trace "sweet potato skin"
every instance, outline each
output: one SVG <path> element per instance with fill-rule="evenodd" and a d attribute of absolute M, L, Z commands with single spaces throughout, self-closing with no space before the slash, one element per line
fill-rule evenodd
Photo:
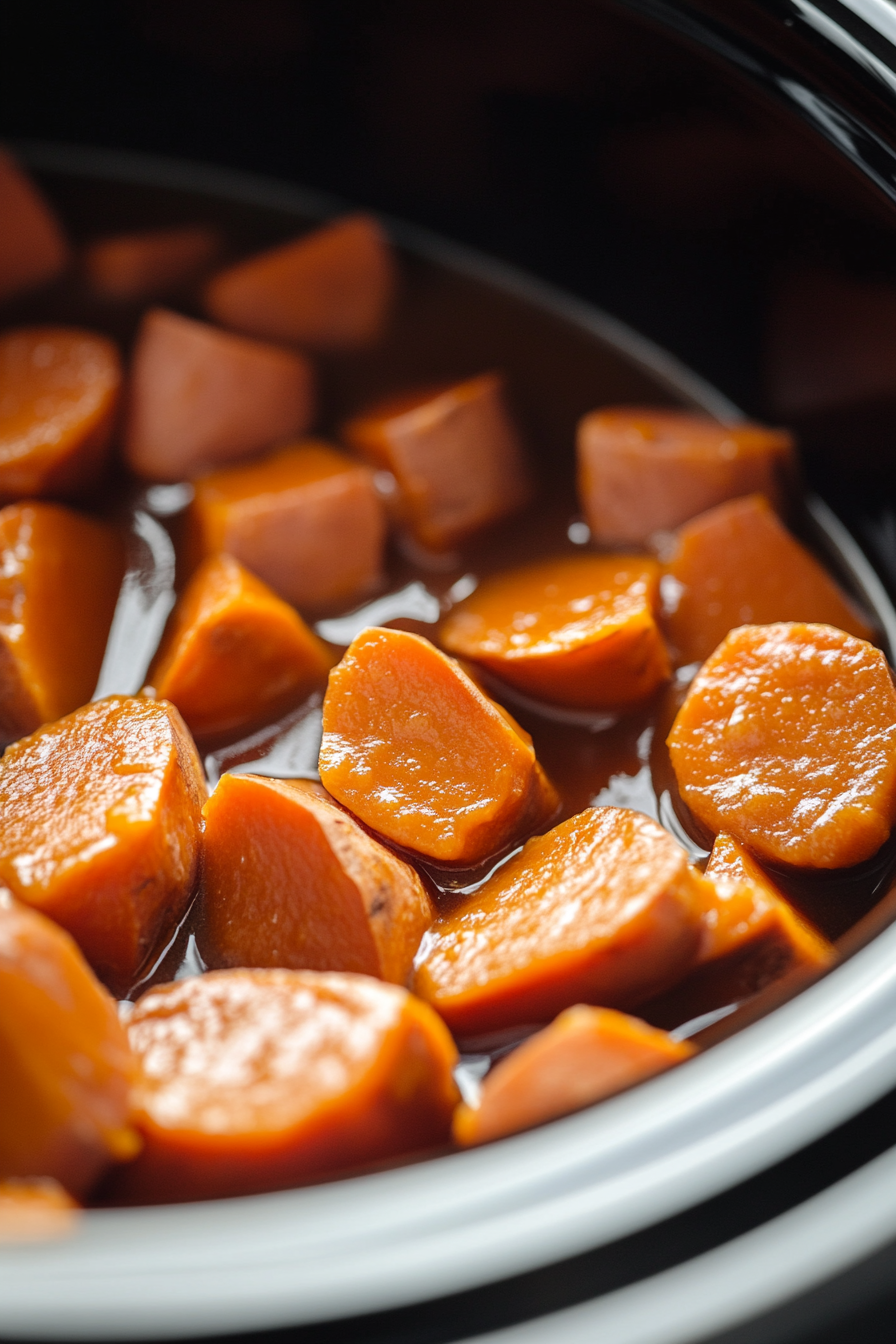
<path fill-rule="evenodd" d="M 0 147 L 0 301 L 41 285 L 56 278 L 65 268 L 69 259 L 69 247 L 59 223 L 39 191 L 7 151 Z"/>

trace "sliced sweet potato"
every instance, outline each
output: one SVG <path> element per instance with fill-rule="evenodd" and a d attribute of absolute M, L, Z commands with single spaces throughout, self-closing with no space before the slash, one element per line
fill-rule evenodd
<path fill-rule="evenodd" d="M 376 831 L 404 847 L 443 862 L 473 864 L 502 849 L 515 838 L 534 831 L 554 814 L 559 800 L 536 759 L 530 736 L 476 686 L 461 668 L 422 637 L 398 630 L 370 628 L 358 635 L 330 676 L 323 709 L 323 736 L 319 763 L 322 782 L 330 793 Z"/>
<path fill-rule="evenodd" d="M 201 765 L 191 738 L 174 706 L 137 697 L 110 697 L 80 709 L 14 744 L 0 760 L 0 878 L 18 898 L 53 918 L 71 933 L 95 971 L 117 992 L 127 990 L 161 933 L 174 928 L 190 897 L 198 866 L 200 813 L 206 794 Z"/>
<path fill-rule="evenodd" d="M 883 654 L 868 643 L 824 624 L 781 623 L 765 626 L 744 626 L 731 632 L 698 672 L 667 739 L 673 767 L 684 802 L 712 833 L 727 832 L 768 862 L 823 869 L 847 867 L 872 856 L 886 839 L 896 818 L 896 689 Z"/>
<path fill-rule="evenodd" d="M 469 897 L 436 921 L 421 943 L 414 983 L 414 991 L 433 1006 L 457 1034 L 472 1036 L 513 1025 L 542 1022 L 579 1001 L 627 1007 L 679 978 L 692 962 L 700 938 L 697 908 L 705 879 L 693 869 L 680 845 L 652 820 L 627 808 L 599 807 L 584 811 L 527 844 Z"/>
<path fill-rule="evenodd" d="M 444 551 L 479 529 L 518 510 L 531 498 L 532 486 L 519 438 L 504 403 L 502 378 L 492 372 L 446 388 L 414 392 L 378 403 L 346 424 L 344 433 L 347 444 L 379 467 L 393 473 L 397 486 L 396 509 L 399 519 L 425 547 Z"/>
<path fill-rule="evenodd" d="M 507 682 L 532 695 L 562 705 L 587 709 L 621 709 L 646 698 L 669 676 L 668 655 L 654 618 L 658 594 L 659 569 L 654 561 L 634 557 L 586 555 L 541 562 L 489 578 L 453 610 L 440 629 L 440 641 L 449 652 L 482 664 Z"/>
<path fill-rule="evenodd" d="M 449 1034 L 434 1013 L 405 990 L 365 976 L 276 969 L 219 971 L 152 990 L 139 1001 L 129 1024 L 130 1041 L 143 1069 L 136 1090 L 136 1122 L 146 1141 L 140 1158 L 121 1172 L 120 1194 L 133 1202 L 167 1202 L 242 1194 L 289 1186 L 325 1173 L 440 1144 L 447 1139 L 457 1094 L 451 1072 L 458 1056 Z"/>
<path fill-rule="evenodd" d="M 0 1180 L 0 1244 L 48 1240 L 68 1235 L 76 1226 L 79 1206 L 57 1181 L 50 1178 L 14 1178 L 9 1180 Z"/>
<path fill-rule="evenodd" d="M 485 1077 L 477 1107 L 463 1103 L 455 1110 L 453 1136 L 461 1146 L 472 1146 L 503 1137 L 559 1117 L 592 1104 L 690 1058 L 695 1052 L 693 1046 L 626 1014 L 609 1009 L 577 1005 L 564 1011 L 550 1024 L 500 1060 Z"/>
<path fill-rule="evenodd" d="M 206 309 L 215 320 L 251 335 L 329 351 L 367 344 L 380 335 L 395 289 L 395 265 L 387 239 L 375 219 L 364 214 L 344 217 L 317 230 L 229 267 L 210 280 L 205 293 Z"/>
<path fill-rule="evenodd" d="M 105 298 L 125 302 L 147 301 L 171 291 L 200 275 L 212 263 L 220 249 L 220 239 L 212 229 L 199 225 L 192 225 L 122 234 L 98 239 L 85 249 L 83 259 L 87 280 L 94 291 Z"/>
<path fill-rule="evenodd" d="M 276 967 L 361 973 L 405 985 L 422 935 L 435 917 L 431 902 L 415 870 L 372 838 L 317 785 L 307 781 L 285 781 L 225 773 L 203 811 L 203 959 L 215 967 Z"/>
<path fill-rule="evenodd" d="M 375 589 L 380 580 L 386 531 L 385 514 L 368 469 L 323 443 L 309 441 L 287 447 L 255 463 L 211 473 L 197 481 L 187 520 L 189 549 L 194 559 L 224 550 L 235 557 L 285 599 L 304 610 L 314 611 L 352 601 Z"/>
<path fill-rule="evenodd" d="M 762 491 L 776 506 L 784 503 L 793 469 L 793 440 L 787 432 L 752 424 L 724 425 L 704 417 L 677 411 L 616 407 L 594 411 L 580 421 L 577 438 L 579 499 L 595 542 L 611 546 L 643 545 L 656 532 L 673 528 L 724 500 Z"/>
<path fill-rule="evenodd" d="M 314 414 L 313 372 L 307 360 L 296 352 L 228 333 L 159 307 L 144 316 L 133 353 L 125 431 L 125 454 L 129 465 L 140 476 L 159 481 L 176 481 L 193 477 L 221 464 L 255 454 L 307 429 Z"/>
<path fill-rule="evenodd" d="M 69 259 L 69 248 L 59 223 L 42 195 L 8 152 L 0 148 L 0 300 L 50 281 L 64 269 Z"/>

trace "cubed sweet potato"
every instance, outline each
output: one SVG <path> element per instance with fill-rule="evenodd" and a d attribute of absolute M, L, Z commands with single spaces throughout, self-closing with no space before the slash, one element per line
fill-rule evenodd
<path fill-rule="evenodd" d="M 69 258 L 69 248 L 59 223 L 43 196 L 7 151 L 0 149 L 0 300 L 41 285 L 55 278 L 65 267 Z"/>
<path fill-rule="evenodd" d="M 122 302 L 147 301 L 170 292 L 198 276 L 212 263 L 221 246 L 219 237 L 213 230 L 201 225 L 184 226 L 115 235 L 96 240 L 85 249 L 83 259 L 86 276 L 91 288 L 104 298 Z"/>

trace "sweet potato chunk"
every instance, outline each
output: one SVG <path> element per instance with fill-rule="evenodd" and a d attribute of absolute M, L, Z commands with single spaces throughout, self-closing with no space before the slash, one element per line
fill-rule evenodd
<path fill-rule="evenodd" d="M 440 630 L 440 641 L 449 652 L 485 665 L 505 681 L 530 694 L 561 705 L 587 709 L 620 709 L 644 699 L 670 674 L 667 652 L 654 618 L 658 592 L 659 567 L 652 560 L 629 557 L 588 555 L 546 561 L 489 578 L 453 610 Z"/>
<path fill-rule="evenodd" d="M 405 985 L 422 935 L 435 917 L 431 901 L 413 869 L 372 838 L 317 785 L 307 781 L 283 781 L 252 776 L 224 774 L 204 809 L 203 868 L 204 960 L 217 967 L 276 967 L 361 973 Z"/>
<path fill-rule="evenodd" d="M 371 827 L 398 844 L 439 861 L 475 864 L 550 818 L 557 808 L 557 795 L 538 764 L 529 735 L 491 701 L 458 666 L 424 638 L 401 631 L 371 627 L 357 636 L 330 675 L 323 711 L 323 736 L 319 764 L 321 779 L 330 793 Z"/>
<path fill-rule="evenodd" d="M 129 1024 L 129 1038 L 143 1069 L 136 1091 L 136 1121 L 146 1142 L 138 1161 L 121 1171 L 123 1193 L 132 1201 L 165 1202 L 242 1194 L 284 1187 L 333 1171 L 445 1142 L 457 1096 L 451 1072 L 458 1056 L 450 1036 L 434 1013 L 403 989 L 364 976 L 275 969 L 219 971 L 155 989 L 140 999 Z"/>
<path fill-rule="evenodd" d="M 282 597 L 303 610 L 317 611 L 325 607 L 348 603 L 375 588 L 380 579 L 386 527 L 384 511 L 369 470 L 324 443 L 308 442 L 288 447 L 256 463 L 215 472 L 199 480 L 188 517 L 189 547 L 194 558 L 224 550 L 238 559 Z"/>
<path fill-rule="evenodd" d="M 0 501 L 50 494 L 82 494 L 94 484 L 102 468 L 113 430 L 121 382 L 121 365 L 116 347 L 106 337 L 76 328 L 41 326 L 15 330 L 0 336 Z"/>
<path fill-rule="evenodd" d="M 674 581 L 666 617 L 666 629 L 682 663 L 703 662 L 731 629 L 744 624 L 765 624 L 792 620 L 832 625 L 865 640 L 870 637 L 870 629 L 860 614 L 814 557 L 791 536 L 761 494 L 727 502 L 692 520 L 679 531 L 666 571 Z"/>
<path fill-rule="evenodd" d="M 788 478 L 793 470 L 793 443 L 789 433 L 752 424 L 724 425 L 694 414 L 647 408 L 607 408 L 585 415 L 578 428 L 579 499 L 595 541 L 610 546 L 642 545 L 657 531 L 671 529 L 722 501 L 759 490 L 777 505 L 785 500 Z"/>
<path fill-rule="evenodd" d="M 79 1207 L 58 1182 L 50 1178 L 38 1178 L 30 1179 L 15 1178 L 8 1180 L 0 1180 L 0 1244 L 39 1241 L 66 1236 L 75 1229 Z"/>
<path fill-rule="evenodd" d="M 182 285 L 200 274 L 214 259 L 220 248 L 220 240 L 214 231 L 204 226 L 194 225 L 116 235 L 96 240 L 84 250 L 84 266 L 89 284 L 96 293 L 113 300 L 134 302 L 150 300 Z"/>
<path fill-rule="evenodd" d="M 531 483 L 517 433 L 504 404 L 501 378 L 495 374 L 487 374 L 444 389 L 411 393 L 379 403 L 349 422 L 345 428 L 346 443 L 379 467 L 393 473 L 397 487 L 396 511 L 400 520 L 424 546 L 437 550 L 448 549 L 469 534 L 521 508 L 531 497 Z"/>
<path fill-rule="evenodd" d="M 58 222 L 43 197 L 8 152 L 0 148 L 0 300 L 45 283 L 55 278 L 66 266 L 69 255 L 68 245 Z"/>
<path fill-rule="evenodd" d="M 481 1144 L 549 1121 L 597 1102 L 693 1056 L 695 1048 L 635 1018 L 610 1009 L 578 1005 L 565 1010 L 554 1021 L 503 1058 L 490 1070 L 483 1083 L 478 1107 L 462 1103 L 455 1112 L 453 1132 L 456 1141 L 463 1146 Z"/>
<path fill-rule="evenodd" d="M 707 661 L 692 684 L 667 740 L 681 794 L 697 818 L 715 834 L 726 831 L 767 861 L 820 869 L 847 867 L 872 856 L 885 841 L 896 818 L 896 690 L 882 652 L 865 642 L 826 625 L 783 623 L 765 626 L 745 626 L 731 632 Z"/>
<path fill-rule="evenodd" d="M 469 1036 L 512 1025 L 541 1022 L 579 1001 L 627 1007 L 677 979 L 690 965 L 699 941 L 699 917 L 695 909 L 705 880 L 689 864 L 685 852 L 670 835 L 645 816 L 625 808 L 599 807 L 584 811 L 527 844 L 474 893 L 436 921 L 421 943 L 414 984 L 415 992 L 432 1004 L 456 1033 Z"/>
<path fill-rule="evenodd" d="M 223 331 L 158 307 L 144 317 L 133 354 L 128 410 L 125 428 L 125 454 L 129 465 L 140 476 L 159 481 L 177 481 L 195 476 L 215 466 L 258 453 L 279 441 L 304 432 L 313 418 L 313 376 L 310 364 L 300 354 Z"/>
<path fill-rule="evenodd" d="M 332 660 L 326 648 L 289 604 L 285 603 L 230 555 L 218 554 L 202 562 L 177 603 L 144 692 L 175 704 L 194 736 L 213 735 L 272 718 L 325 683 Z"/>
<path fill-rule="evenodd" d="M 0 740 L 8 742 L 72 711 L 89 700 L 96 685 L 124 569 L 123 546 L 112 528 L 58 505 L 38 502 L 12 505 L 0 511 Z"/>
<path fill-rule="evenodd" d="M 216 321 L 252 335 L 328 351 L 364 345 L 378 336 L 384 324 L 395 287 L 395 267 L 389 244 L 376 220 L 366 215 L 348 216 L 224 270 L 210 281 L 205 294 L 206 309 Z"/>
<path fill-rule="evenodd" d="M 0 761 L 0 878 L 19 899 L 49 915 L 72 934 L 92 967 L 117 992 L 127 990 L 161 933 L 171 929 L 186 909 L 198 866 L 200 811 L 206 795 L 201 765 L 194 746 L 175 707 L 143 698 L 110 697 L 80 709 L 11 746 Z"/>
<path fill-rule="evenodd" d="M 14 901 L 8 892 L 0 889 L 0 1074 L 3 1080 L 3 1102 L 0 1108 L 0 1178 L 51 1177 L 77 1196 L 85 1194 L 110 1161 L 133 1156 L 140 1144 L 129 1125 L 129 1090 L 134 1077 L 134 1062 L 112 998 L 97 982 L 71 938 L 52 921 Z"/>

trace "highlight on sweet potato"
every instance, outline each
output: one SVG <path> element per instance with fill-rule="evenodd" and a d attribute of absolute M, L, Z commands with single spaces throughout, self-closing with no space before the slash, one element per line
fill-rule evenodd
<path fill-rule="evenodd" d="M 122 375 L 118 350 L 107 337 L 89 331 L 61 326 L 38 326 L 16 329 L 0 335 L 0 502 L 28 496 L 83 494 L 96 483 L 104 465 L 115 422 Z"/>
<path fill-rule="evenodd" d="M 648 697 L 669 674 L 668 656 L 654 617 L 658 595 L 659 566 L 653 560 L 629 556 L 585 555 L 544 561 L 488 578 L 450 613 L 440 629 L 439 640 L 449 652 L 485 666 L 502 679 L 529 694 L 563 706 L 586 709 L 620 710 Z"/>
<path fill-rule="evenodd" d="M 25 1190 L 4 1185 L 9 1178 L 53 1178 L 77 1197 L 86 1194 L 109 1163 L 134 1156 L 140 1141 L 129 1125 L 129 1093 L 136 1069 L 114 1001 L 94 977 L 71 938 L 50 919 L 15 902 L 8 891 L 0 890 L 0 1070 L 3 1080 L 3 1102 L 0 1108 L 0 1237 L 14 1197 L 26 1198 Z M 27 1197 L 40 1198 L 39 1189 Z"/>
<path fill-rule="evenodd" d="M 664 622 L 668 636 L 682 663 L 703 662 L 732 628 L 746 624 L 762 625 L 783 621 L 799 621 L 832 625 L 865 640 L 872 634 L 867 622 L 818 561 L 785 528 L 762 495 L 753 495 L 725 503 L 691 520 L 678 533 L 665 570 L 672 580 Z"/>
<path fill-rule="evenodd" d="M 214 320 L 250 335 L 325 350 L 347 349 L 372 342 L 382 331 L 394 293 L 396 270 L 390 246 L 378 222 L 371 216 L 360 214 L 344 217 L 300 237 L 231 266 L 212 278 L 205 291 L 205 307 Z"/>
<path fill-rule="evenodd" d="M 80 1207 L 56 1180 L 43 1178 L 15 1178 L 0 1181 L 0 1245 L 49 1240 L 69 1235 L 75 1228 Z"/>
<path fill-rule="evenodd" d="M 194 499 L 187 516 L 188 549 L 193 559 L 223 551 L 232 555 L 286 600 L 305 611 L 316 612 L 324 608 L 347 604 L 377 588 L 381 576 L 386 529 L 385 514 L 369 469 L 322 442 L 308 441 L 288 446 L 256 462 L 211 473 L 196 482 Z"/>
<path fill-rule="evenodd" d="M 698 672 L 667 739 L 673 767 L 684 802 L 713 834 L 725 831 L 768 862 L 820 869 L 848 867 L 874 855 L 887 838 L 896 817 L 896 690 L 883 653 L 866 642 L 822 624 L 781 623 L 765 626 L 745 626 L 731 632 Z"/>
<path fill-rule="evenodd" d="M 672 529 L 724 500 L 760 491 L 777 506 L 785 502 L 794 468 L 794 445 L 789 433 L 753 424 L 725 425 L 693 413 L 649 408 L 611 407 L 591 412 L 579 423 L 577 440 L 579 500 L 595 541 L 608 546 L 644 545 L 655 532 Z"/>
<path fill-rule="evenodd" d="M 173 931 L 190 898 L 198 867 L 200 811 L 206 795 L 201 763 L 183 722 L 173 706 L 138 697 L 113 696 L 82 708 L 10 746 L 0 761 L 0 878 L 19 899 L 54 919 L 71 933 L 94 970 L 117 993 L 129 988 L 162 932 Z"/>
<path fill-rule="evenodd" d="M 331 674 L 323 708 L 323 735 L 319 763 L 321 779 L 328 791 L 366 824 L 400 846 L 445 863 L 474 864 L 542 825 L 556 812 L 558 797 L 538 764 L 529 735 L 479 689 L 464 671 L 423 637 L 397 630 L 371 627 L 357 636 Z"/>
<path fill-rule="evenodd" d="M 448 387 L 412 392 L 377 403 L 351 420 L 343 429 L 347 445 L 393 475 L 397 489 L 395 509 L 399 521 L 425 546 L 437 551 L 448 549 L 472 533 L 520 509 L 532 496 L 532 485 L 519 437 L 504 402 L 502 378 L 492 372 Z"/>
<path fill-rule="evenodd" d="M 685 851 L 669 834 L 646 816 L 626 808 L 598 807 L 584 811 L 529 842 L 470 896 L 439 918 L 423 938 L 416 962 L 413 990 L 436 1009 L 456 1034 L 474 1036 L 512 1025 L 543 1022 L 580 1001 L 627 1008 L 677 980 L 690 967 L 700 938 L 697 906 L 705 879 L 690 866 Z"/>
<path fill-rule="evenodd" d="M 8 152 L 0 147 L 0 301 L 46 283 L 58 276 L 69 260 L 69 248 L 58 220 L 37 188 Z"/>
<path fill-rule="evenodd" d="M 202 562 L 176 604 L 143 692 L 175 704 L 194 736 L 211 736 L 275 717 L 325 684 L 332 661 L 329 651 L 292 608 L 230 555 L 216 554 Z"/>
<path fill-rule="evenodd" d="M 129 466 L 139 475 L 157 481 L 180 481 L 222 464 L 258 453 L 307 429 L 314 415 L 313 371 L 307 360 L 299 353 L 229 333 L 162 308 L 151 309 L 142 320 L 133 354 L 124 438 L 125 454 Z"/>
<path fill-rule="evenodd" d="M 218 971 L 151 990 L 137 1004 L 129 1025 L 129 1038 L 143 1070 L 135 1092 L 135 1122 L 144 1135 L 144 1150 L 136 1162 L 120 1170 L 119 1194 L 133 1202 L 152 1203 L 227 1196 L 282 1188 L 338 1170 L 442 1144 L 448 1137 L 457 1093 L 451 1072 L 458 1056 L 450 1035 L 434 1013 L 405 990 L 365 976 L 273 969 Z"/>
<path fill-rule="evenodd" d="M 167 293 L 198 277 L 213 262 L 221 247 L 220 239 L 215 231 L 203 225 L 187 225 L 113 235 L 95 240 L 84 249 L 83 264 L 88 283 L 94 292 L 107 299 L 123 302 L 147 301 Z"/>
<path fill-rule="evenodd" d="M 692 1057 L 695 1047 L 624 1013 L 578 1004 L 565 1010 L 550 1024 L 498 1061 L 483 1081 L 478 1106 L 462 1103 L 456 1110 L 453 1123 L 453 1138 L 464 1147 L 480 1144 L 538 1125 L 595 1103 Z"/>

